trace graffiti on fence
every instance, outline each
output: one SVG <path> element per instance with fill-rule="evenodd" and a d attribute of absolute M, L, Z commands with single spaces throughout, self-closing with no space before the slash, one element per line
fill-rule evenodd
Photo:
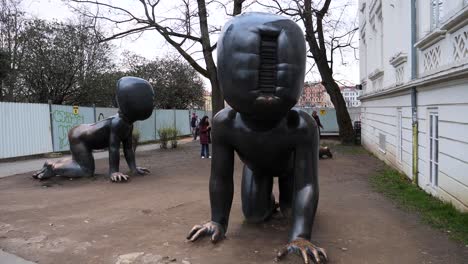
<path fill-rule="evenodd" d="M 84 123 L 84 116 L 80 114 L 75 114 L 71 112 L 68 112 L 60 110 L 53 111 L 53 116 L 54 126 L 56 127 L 57 135 L 59 142 L 59 146 L 61 150 L 69 146 L 68 135 L 69 130 L 75 126 Z"/>

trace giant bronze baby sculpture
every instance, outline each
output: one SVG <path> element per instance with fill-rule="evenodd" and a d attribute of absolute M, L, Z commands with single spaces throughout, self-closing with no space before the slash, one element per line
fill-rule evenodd
<path fill-rule="evenodd" d="M 289 242 L 278 254 L 279 259 L 291 252 L 300 253 L 305 263 L 327 261 L 325 250 L 312 244 L 310 240 L 319 195 L 317 170 L 319 145 L 318 130 L 315 122 L 307 113 L 292 108 L 296 103 L 301 93 L 304 81 L 306 56 L 306 47 L 302 30 L 292 21 L 280 16 L 261 13 L 247 13 L 233 19 L 225 25 L 218 41 L 218 76 L 225 99 L 232 108 L 225 108 L 213 118 L 213 155 L 209 188 L 211 207 L 211 221 L 202 225 L 197 225 L 189 232 L 188 239 L 194 241 L 203 236 L 211 236 L 212 242 L 217 242 L 225 237 L 227 231 L 234 190 L 233 176 L 234 152 L 236 152 L 244 164 L 241 189 L 242 209 L 247 221 L 256 223 L 266 220 L 278 209 L 272 192 L 274 177 L 278 177 L 279 187 L 279 208 L 284 215 L 292 217 L 293 226 L 290 233 Z"/>
<path fill-rule="evenodd" d="M 88 177 L 94 175 L 95 167 L 94 159 L 92 154 L 92 150 L 109 148 L 109 176 L 111 181 L 116 182 L 127 181 L 129 176 L 119 172 L 120 148 L 122 142 L 125 159 L 132 173 L 141 175 L 149 172 L 149 170 L 136 166 L 135 155 L 132 145 L 132 137 L 133 123 L 138 120 L 144 120 L 151 116 L 153 109 L 154 92 L 152 86 L 146 81 L 142 79 L 134 77 L 123 77 L 118 81 L 116 91 L 116 99 L 119 110 L 118 114 L 93 124 L 81 124 L 71 129 L 68 134 L 70 149 L 72 157 L 63 159 L 56 162 L 47 161 L 41 170 L 37 172 L 33 175 L 34 178 L 43 180 L 56 176 L 63 176 L 72 178 L 77 177 Z"/>

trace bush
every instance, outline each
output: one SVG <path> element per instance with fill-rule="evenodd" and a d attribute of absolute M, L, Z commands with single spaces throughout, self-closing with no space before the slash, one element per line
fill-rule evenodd
<path fill-rule="evenodd" d="M 172 127 L 167 127 L 169 128 L 164 128 L 158 129 L 158 133 L 160 140 L 160 145 L 161 149 L 167 149 L 168 147 L 168 143 L 170 140 L 171 144 L 171 148 L 176 148 L 177 146 L 177 137 L 179 133 L 177 129 Z"/>
<path fill-rule="evenodd" d="M 171 131 L 170 137 L 171 141 L 171 147 L 173 148 L 177 148 L 177 142 L 178 144 L 177 138 L 179 134 L 179 131 L 175 128 L 174 127 Z"/>

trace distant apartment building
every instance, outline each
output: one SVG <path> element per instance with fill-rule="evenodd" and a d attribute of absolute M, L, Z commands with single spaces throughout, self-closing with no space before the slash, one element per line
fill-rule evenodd
<path fill-rule="evenodd" d="M 359 0 L 360 56 L 360 75 L 363 92 L 361 98 L 362 145 L 388 164 L 398 169 L 429 193 L 451 203 L 462 211 L 468 211 L 468 101 L 468 0 L 415 0 L 407 1 Z"/>
<path fill-rule="evenodd" d="M 311 107 L 330 108 L 334 108 L 329 95 L 326 91 L 325 87 L 320 83 L 313 83 L 305 82 L 303 92 L 298 102 L 297 106 L 302 107 Z M 362 92 L 353 86 L 349 87 L 345 86 L 343 87 L 339 87 L 346 103 L 347 107 L 357 107 L 361 104 L 358 98 Z"/>
<path fill-rule="evenodd" d="M 208 111 L 212 111 L 212 99 L 211 92 L 205 90 L 204 93 L 204 110 Z"/>
<path fill-rule="evenodd" d="M 356 87 L 354 86 L 349 87 L 345 86 L 344 87 L 340 87 L 340 89 L 346 103 L 347 107 L 359 107 L 361 104 L 360 100 L 358 99 L 361 94 L 361 90 L 356 89 Z"/>
<path fill-rule="evenodd" d="M 297 106 L 302 107 L 332 107 L 329 95 L 326 91 L 324 86 L 320 83 L 316 83 L 306 82 L 304 85 L 303 93 L 299 99 Z"/>

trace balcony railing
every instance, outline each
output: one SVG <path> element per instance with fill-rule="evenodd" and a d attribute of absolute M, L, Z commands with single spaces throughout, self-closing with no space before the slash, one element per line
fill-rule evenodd
<path fill-rule="evenodd" d="M 468 63 L 468 6 L 466 6 L 461 11 L 454 15 L 430 33 L 417 42 L 415 46 L 418 48 L 418 76 L 423 77 L 443 71 Z"/>

